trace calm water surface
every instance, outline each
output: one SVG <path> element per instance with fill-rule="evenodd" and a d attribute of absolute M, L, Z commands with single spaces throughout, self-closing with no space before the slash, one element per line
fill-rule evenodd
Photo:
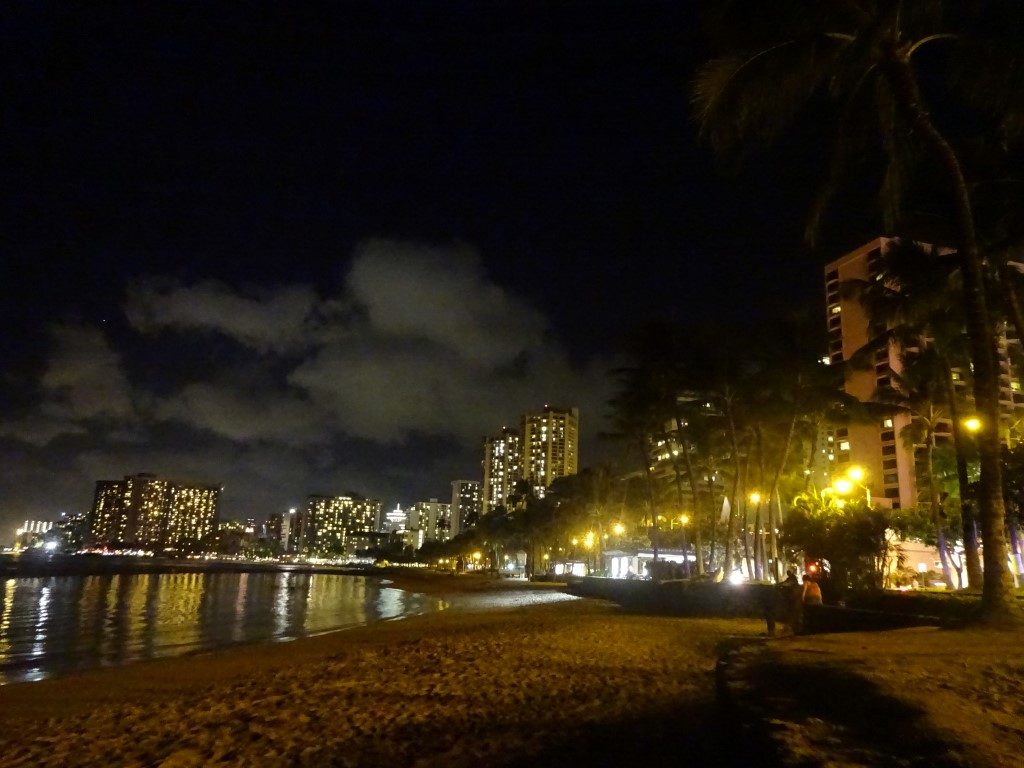
<path fill-rule="evenodd" d="M 280 573 L 198 573 L 11 578 L 0 581 L 0 684 L 37 679 L 72 671 L 198 651 L 241 642 L 289 639 L 378 620 L 399 618 L 442 607 L 438 599 L 386 587 L 376 580 L 336 574 Z"/>

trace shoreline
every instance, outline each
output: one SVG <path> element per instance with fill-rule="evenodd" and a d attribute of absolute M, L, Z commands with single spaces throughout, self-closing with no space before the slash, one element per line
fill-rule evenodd
<path fill-rule="evenodd" d="M 678 619 L 634 615 L 602 602 L 567 598 L 564 602 L 481 609 L 472 599 L 506 595 L 545 597 L 534 588 L 502 589 L 475 577 L 417 578 L 415 586 L 431 588 L 438 595 L 469 598 L 465 606 L 282 643 L 266 643 L 89 672 L 70 677 L 0 687 L 0 763 L 13 766 L 153 765 L 165 768 L 214 765 L 468 766 L 517 764 L 564 765 L 588 754 L 598 762 L 612 755 L 620 765 L 643 756 L 646 765 L 677 765 L 680 754 L 721 757 L 734 746 L 719 737 L 712 676 L 718 642 L 731 635 L 754 636 L 760 629 L 758 622 Z M 748 754 L 743 760 L 710 763 L 752 765 Z"/>
<path fill-rule="evenodd" d="M 233 640 L 203 647 L 177 648 L 143 658 L 128 658 L 119 661 L 54 658 L 47 660 L 24 659 L 20 664 L 13 662 L 5 667 L 5 676 L 10 673 L 8 679 L 0 685 L 0 691 L 18 685 L 38 685 L 42 683 L 176 659 L 193 659 L 209 654 L 239 652 L 265 645 L 292 644 L 336 633 L 348 632 L 375 625 L 408 620 L 447 611 L 486 610 L 544 601 L 548 599 L 530 600 L 530 594 L 555 592 L 560 584 L 539 585 L 521 581 L 489 578 L 474 574 L 455 576 L 451 574 L 396 567 L 367 572 L 320 574 L 328 576 L 349 576 L 366 580 L 377 588 L 401 590 L 416 601 L 408 606 L 408 612 L 389 617 L 370 617 L 361 621 L 317 628 L 312 631 L 285 635 L 271 635 Z M 19 675 L 17 670 L 40 666 L 42 676 Z M 522 593 L 524 598 L 518 598 L 515 593 Z M 141 574 L 118 574 L 132 576 Z"/>
<path fill-rule="evenodd" d="M 458 575 L 393 568 L 367 574 L 337 574 L 375 578 L 383 586 L 438 599 L 438 604 L 429 610 L 387 619 L 372 619 L 359 624 L 336 627 L 298 636 L 244 641 L 181 653 L 54 674 L 40 680 L 20 680 L 0 685 L 0 724 L 9 721 L 12 711 L 19 720 L 26 707 L 42 716 L 53 716 L 51 690 L 72 686 L 89 701 L 106 702 L 112 698 L 100 690 L 108 684 L 116 691 L 123 685 L 143 684 L 141 690 L 149 693 L 179 690 L 181 675 L 196 666 L 211 666 L 207 661 L 217 659 L 222 669 L 210 670 L 213 679 L 218 679 L 225 670 L 229 676 L 237 669 L 258 668 L 257 660 L 271 666 L 299 658 L 305 662 L 324 652 L 348 643 L 342 636 L 354 635 L 354 644 L 387 642 L 389 636 L 397 633 L 387 628 L 412 623 L 417 625 L 431 623 L 444 614 L 469 614 L 521 610 L 525 605 L 509 599 L 507 605 L 482 603 L 472 598 L 489 595 L 508 596 L 517 593 L 557 592 L 564 585 L 489 578 L 475 575 Z M 78 703 L 59 700 L 58 709 L 78 709 Z M 253 657 L 253 665 L 243 661 L 242 657 Z"/>

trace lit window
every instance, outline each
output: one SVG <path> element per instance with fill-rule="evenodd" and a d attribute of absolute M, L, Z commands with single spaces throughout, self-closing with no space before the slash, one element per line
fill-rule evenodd
<path fill-rule="evenodd" d="M 885 428 L 889 429 L 893 428 L 893 419 L 889 418 L 883 419 L 882 426 Z"/>
<path fill-rule="evenodd" d="M 1021 386 L 1020 382 L 1015 380 L 1011 380 L 1010 387 L 1012 391 L 1021 391 Z"/>
<path fill-rule="evenodd" d="M 831 314 L 836 315 L 834 314 L 839 314 L 841 311 L 841 306 L 836 305 L 838 306 L 834 306 L 831 310 Z"/>
<path fill-rule="evenodd" d="M 841 441 L 839 444 L 839 451 L 850 451 L 850 445 L 849 441 Z"/>

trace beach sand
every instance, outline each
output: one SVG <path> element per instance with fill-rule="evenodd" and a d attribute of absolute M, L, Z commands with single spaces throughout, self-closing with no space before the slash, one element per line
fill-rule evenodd
<path fill-rule="evenodd" d="M 413 573 L 388 575 L 394 586 L 435 596 L 448 610 L 288 642 L 244 646 L 0 688 L 0 766 L 394 766 L 605 765 L 752 764 L 759 748 L 738 743 L 724 727 L 714 700 L 715 645 L 729 635 L 755 636 L 762 628 L 760 622 L 681 619 L 632 615 L 600 602 L 567 598 L 549 587 L 476 578 Z"/>

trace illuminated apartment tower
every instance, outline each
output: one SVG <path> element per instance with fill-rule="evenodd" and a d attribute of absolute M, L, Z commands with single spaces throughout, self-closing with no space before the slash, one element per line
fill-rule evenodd
<path fill-rule="evenodd" d="M 312 495 L 307 498 L 306 508 L 296 517 L 295 549 L 304 554 L 334 556 L 355 554 L 356 550 L 368 548 L 375 522 L 379 514 L 380 502 L 349 496 L 332 496 Z"/>
<path fill-rule="evenodd" d="M 220 487 L 177 484 L 147 473 L 125 476 L 122 481 L 97 481 L 93 505 L 88 518 L 88 539 L 93 546 L 124 547 L 152 549 L 174 548 L 194 549 L 209 534 L 216 530 Z"/>
<path fill-rule="evenodd" d="M 488 514 L 496 508 L 505 505 L 509 495 L 514 491 L 515 483 L 522 478 L 522 456 L 520 435 L 513 429 L 504 426 L 499 434 L 485 439 L 484 446 L 483 473 L 483 513 Z"/>
<path fill-rule="evenodd" d="M 123 541 L 125 537 L 125 518 L 122 512 L 124 491 L 122 482 L 102 480 L 96 482 L 94 501 L 88 517 L 87 528 L 87 537 L 91 545 L 98 546 Z"/>
<path fill-rule="evenodd" d="M 205 540 L 217 530 L 221 488 L 212 486 L 191 486 L 172 484 L 169 489 L 164 546 L 180 550 L 198 551 Z"/>
<path fill-rule="evenodd" d="M 545 406 L 544 410 L 523 414 L 522 423 L 523 478 L 529 482 L 536 496 L 543 497 L 548 487 L 557 478 L 576 474 L 578 470 L 578 433 L 579 412 L 577 408 L 565 409 Z"/>
<path fill-rule="evenodd" d="M 123 481 L 98 481 L 89 520 L 90 542 L 98 546 L 117 546 L 150 548 L 162 546 L 167 505 L 168 482 L 146 472 L 135 475 L 125 476 Z"/>
<path fill-rule="evenodd" d="M 376 522 L 380 517 L 382 505 L 379 500 L 355 498 L 352 505 L 346 508 L 344 523 L 346 530 L 346 553 L 353 556 L 359 551 L 371 548 L 376 542 Z"/>
<path fill-rule="evenodd" d="M 865 469 L 873 500 L 897 508 L 918 505 L 915 458 L 914 451 L 904 445 L 899 432 L 912 421 L 908 414 L 895 412 L 871 424 L 853 424 L 835 430 L 820 449 L 820 456 L 830 466 L 831 474 L 841 474 L 850 466 L 856 465 Z M 869 318 L 857 299 L 843 297 L 839 287 L 844 281 L 874 279 L 882 265 L 881 259 L 895 240 L 879 237 L 825 266 L 826 316 L 829 335 L 828 362 L 835 365 L 842 365 L 869 340 Z M 846 367 L 844 389 L 862 401 L 872 399 L 876 388 L 890 384 L 889 370 L 899 373 L 901 369 L 899 350 L 895 347 L 875 352 L 873 369 L 859 370 Z M 1007 349 L 1017 340 L 1003 333 L 1000 340 L 1002 435 L 1009 442 L 1011 424 L 1021 418 L 1024 401 L 1019 381 L 1013 374 Z M 949 425 L 939 425 L 935 441 L 942 442 L 950 439 Z M 966 383 L 961 381 L 957 385 L 967 396 Z"/>
<path fill-rule="evenodd" d="M 450 538 L 451 520 L 451 504 L 439 502 L 436 498 L 431 500 L 418 502 L 410 508 L 408 516 L 408 528 L 422 532 L 421 546 L 423 541 L 444 541 Z"/>
<path fill-rule="evenodd" d="M 126 518 L 126 537 L 123 543 L 144 547 L 159 547 L 163 540 L 169 483 L 151 474 L 142 473 L 132 476 L 126 476 L 124 480 L 124 514 Z"/>
<path fill-rule="evenodd" d="M 451 519 L 450 537 L 455 537 L 465 530 L 474 525 L 482 511 L 481 504 L 481 485 L 478 481 L 464 480 L 454 480 L 452 484 Z"/>

